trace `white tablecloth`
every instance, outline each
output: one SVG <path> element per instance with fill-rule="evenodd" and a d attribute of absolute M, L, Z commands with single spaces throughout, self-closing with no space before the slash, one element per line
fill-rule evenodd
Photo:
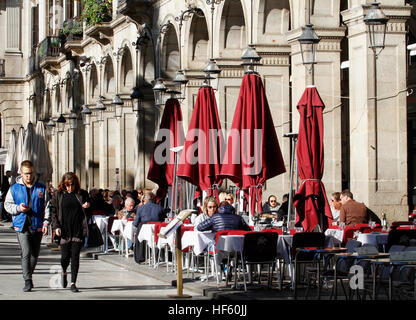
<path fill-rule="evenodd" d="M 109 216 L 99 215 L 93 215 L 92 217 L 94 222 L 95 222 L 101 233 L 104 234 L 106 229 L 108 225 Z"/>
<path fill-rule="evenodd" d="M 362 233 L 358 234 L 357 241 L 360 241 L 362 245 L 366 244 L 367 245 L 371 245 L 377 247 L 379 246 L 377 245 L 382 245 L 387 244 L 388 237 L 388 233 L 382 233 L 374 232 L 372 233 Z"/>
<path fill-rule="evenodd" d="M 165 247 L 166 243 L 172 251 L 175 247 L 175 237 L 176 233 L 174 232 L 167 237 L 168 238 L 163 238 L 159 236 L 158 239 L 157 247 L 160 249 L 164 247 Z M 165 227 L 163 227 L 159 230 L 162 232 Z"/>
<path fill-rule="evenodd" d="M 111 233 L 115 235 L 115 232 L 119 231 L 120 233 L 124 238 L 132 241 L 133 239 L 133 221 L 130 221 L 121 219 L 117 219 L 113 221 L 113 224 L 111 229 Z"/>
<path fill-rule="evenodd" d="M 138 235 L 138 242 L 147 241 L 148 245 L 152 247 L 153 247 L 154 241 L 154 233 L 155 225 L 153 224 L 143 224 Z"/>
<path fill-rule="evenodd" d="M 223 235 L 218 238 L 217 246 L 216 244 L 216 249 L 219 250 L 229 252 L 242 252 L 243 250 L 244 239 L 244 235 Z"/>
<path fill-rule="evenodd" d="M 194 254 L 197 255 L 201 254 L 209 244 L 213 241 L 215 241 L 215 233 L 209 232 L 200 232 L 196 230 L 194 231 L 185 231 L 181 239 L 182 249 L 184 249 L 187 247 L 192 246 L 193 248 Z"/>
<path fill-rule="evenodd" d="M 328 237 L 330 237 L 336 240 L 340 243 L 342 243 L 344 235 L 344 230 L 340 229 L 328 229 L 325 231 L 325 235 Z"/>

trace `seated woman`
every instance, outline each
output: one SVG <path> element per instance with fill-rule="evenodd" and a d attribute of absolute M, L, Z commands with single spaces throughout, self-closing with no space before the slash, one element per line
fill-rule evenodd
<path fill-rule="evenodd" d="M 209 196 L 205 198 L 203 206 L 203 212 L 196 217 L 194 222 L 194 226 L 196 227 L 203 221 L 213 216 L 218 210 L 218 204 L 215 198 L 210 196 Z"/>

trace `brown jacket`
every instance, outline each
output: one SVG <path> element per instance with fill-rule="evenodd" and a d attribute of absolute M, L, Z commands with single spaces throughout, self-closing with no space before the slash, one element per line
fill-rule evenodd
<path fill-rule="evenodd" d="M 60 193 L 55 193 L 50 202 L 50 207 L 52 222 L 52 228 L 55 230 L 62 227 L 62 205 L 63 193 L 59 192 Z M 77 198 L 81 205 L 88 201 L 89 203 L 89 198 L 88 194 L 85 190 L 81 190 L 81 194 L 75 194 Z M 83 236 L 88 238 L 88 227 L 86 211 L 83 207 L 82 209 L 84 213 L 83 226 Z"/>
<path fill-rule="evenodd" d="M 351 227 L 359 223 L 366 223 L 368 222 L 367 213 L 367 207 L 362 203 L 360 203 L 352 199 L 351 199 L 341 206 L 340 213 L 340 222 L 345 222 L 346 225 Z"/>

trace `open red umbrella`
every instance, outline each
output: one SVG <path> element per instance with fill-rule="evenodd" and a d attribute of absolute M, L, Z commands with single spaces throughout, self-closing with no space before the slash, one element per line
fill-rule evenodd
<path fill-rule="evenodd" d="M 280 148 L 262 81 L 260 76 L 254 73 L 248 73 L 243 76 L 242 83 L 230 133 L 228 139 L 227 148 L 221 170 L 221 177 L 225 177 L 231 180 L 240 188 L 245 189 L 249 189 L 251 204 L 250 213 L 254 214 L 256 203 L 258 212 L 262 211 L 261 206 L 262 186 L 267 180 L 276 176 L 286 171 Z"/>
<path fill-rule="evenodd" d="M 147 176 L 148 179 L 158 184 L 159 188 L 157 192 L 156 202 L 158 202 L 167 194 L 168 186 L 172 186 L 173 181 L 175 158 L 174 152 L 169 149 L 183 145 L 184 141 L 184 132 L 182 124 L 182 114 L 178 100 L 173 98 L 171 98 L 166 101 L 165 106 L 161 120 L 158 134 Z"/>
<path fill-rule="evenodd" d="M 301 222 L 305 232 L 310 232 L 319 224 L 323 232 L 332 221 L 332 215 L 326 195 L 324 186 L 321 180 L 323 175 L 324 165 L 323 124 L 323 114 L 324 105 L 315 87 L 307 87 L 297 106 L 300 116 L 297 149 L 297 160 L 299 173 L 299 177 L 302 182 L 294 197 L 294 204 L 297 212 L 295 225 Z"/>
<path fill-rule="evenodd" d="M 197 186 L 203 191 L 208 191 L 208 194 L 218 196 L 218 189 L 222 182 L 222 179 L 217 177 L 220 172 L 222 149 L 223 151 L 223 137 L 221 129 L 215 97 L 212 87 L 207 86 L 199 88 L 188 131 L 186 135 L 184 148 L 182 152 L 178 167 L 177 176 Z"/>

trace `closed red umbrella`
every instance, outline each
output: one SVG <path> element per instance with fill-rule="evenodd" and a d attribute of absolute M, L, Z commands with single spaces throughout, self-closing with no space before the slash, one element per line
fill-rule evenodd
<path fill-rule="evenodd" d="M 188 131 L 186 135 L 184 148 L 182 152 L 178 167 L 177 176 L 197 186 L 203 191 L 208 191 L 208 194 L 218 196 L 218 189 L 223 180 L 217 176 L 220 174 L 221 156 L 223 148 L 223 137 L 221 129 L 215 97 L 212 87 L 206 86 L 199 88 Z"/>
<path fill-rule="evenodd" d="M 225 177 L 231 180 L 240 188 L 245 189 L 249 189 L 251 204 L 250 213 L 254 214 L 256 203 L 258 212 L 262 211 L 261 207 L 262 187 L 267 180 L 276 176 L 286 171 L 280 148 L 262 81 L 260 76 L 254 73 L 246 73 L 243 78 L 238 100 L 227 144 L 227 148 L 221 170 L 221 177 Z"/>
<path fill-rule="evenodd" d="M 169 149 L 183 145 L 184 141 L 184 132 L 182 124 L 182 114 L 179 103 L 177 99 L 170 98 L 166 101 L 165 106 L 161 120 L 157 139 L 149 168 L 147 178 L 152 181 L 158 184 L 159 188 L 157 192 L 156 201 L 158 202 L 167 194 L 168 186 L 172 186 L 174 173 L 175 154 Z"/>
<path fill-rule="evenodd" d="M 306 232 L 310 232 L 319 224 L 323 232 L 332 222 L 332 213 L 327 199 L 324 185 L 321 180 L 323 175 L 324 167 L 323 125 L 323 114 L 324 105 L 315 87 L 307 87 L 300 100 L 297 107 L 300 114 L 300 118 L 297 147 L 297 160 L 299 173 L 299 177 L 302 182 L 294 197 L 294 204 L 297 213 L 296 218 L 296 224 L 301 223 Z"/>

